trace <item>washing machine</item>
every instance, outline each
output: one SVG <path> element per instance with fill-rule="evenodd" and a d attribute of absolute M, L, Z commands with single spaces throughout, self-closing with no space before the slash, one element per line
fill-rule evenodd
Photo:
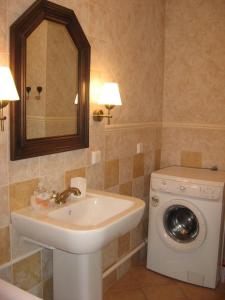
<path fill-rule="evenodd" d="M 215 288 L 220 278 L 220 269 L 222 262 L 223 239 L 224 223 L 224 192 L 225 172 L 213 171 L 206 169 L 199 169 L 179 167 L 169 167 L 152 173 L 150 191 L 149 216 L 148 248 L 147 261 L 147 268 L 164 275 L 186 282 L 210 288 Z"/>

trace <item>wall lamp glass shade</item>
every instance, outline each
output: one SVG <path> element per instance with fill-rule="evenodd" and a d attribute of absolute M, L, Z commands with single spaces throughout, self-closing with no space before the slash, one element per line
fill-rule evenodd
<path fill-rule="evenodd" d="M 3 108 L 8 105 L 9 101 L 14 101 L 19 100 L 19 96 L 13 79 L 10 69 L 7 67 L 0 67 L 0 117 L 1 127 L 1 131 L 4 131 L 4 122 L 6 119 L 5 115 L 4 117 L 3 114 Z"/>
<path fill-rule="evenodd" d="M 93 114 L 93 119 L 96 121 L 102 121 L 104 117 L 108 118 L 108 125 L 110 124 L 110 120 L 112 117 L 112 115 L 110 113 L 111 109 L 112 109 L 117 105 L 122 105 L 121 97 L 120 96 L 119 87 L 117 83 L 109 82 L 105 83 L 104 84 L 101 93 L 98 103 L 98 104 L 102 105 L 106 105 L 105 106 L 108 111 L 108 114 L 106 115 L 103 114 L 105 113 L 101 110 L 95 110 Z"/>
<path fill-rule="evenodd" d="M 120 96 L 119 87 L 117 83 L 107 82 L 108 83 L 104 83 L 101 93 L 98 103 L 98 104 L 103 105 L 122 105 L 121 97 Z"/>

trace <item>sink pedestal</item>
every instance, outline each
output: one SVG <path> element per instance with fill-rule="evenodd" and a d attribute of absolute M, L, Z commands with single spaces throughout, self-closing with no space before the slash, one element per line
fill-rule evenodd
<path fill-rule="evenodd" d="M 53 260 L 54 300 L 102 300 L 102 266 L 101 251 L 89 254 L 74 254 L 59 250 L 55 249 L 53 251 Z"/>

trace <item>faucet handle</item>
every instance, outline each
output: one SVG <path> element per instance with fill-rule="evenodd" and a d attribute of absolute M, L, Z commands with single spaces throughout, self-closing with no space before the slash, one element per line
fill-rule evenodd
<path fill-rule="evenodd" d="M 53 202 L 58 205 L 61 205 L 63 203 L 61 197 L 60 198 L 61 194 L 55 191 L 52 191 L 52 195 L 51 199 L 52 197 L 52 202 Z"/>

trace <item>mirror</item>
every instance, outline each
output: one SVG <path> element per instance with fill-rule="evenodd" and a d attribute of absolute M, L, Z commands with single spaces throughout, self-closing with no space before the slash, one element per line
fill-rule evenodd
<path fill-rule="evenodd" d="M 78 21 L 73 11 L 45 0 L 38 0 L 10 27 L 10 63 L 21 101 L 11 104 L 10 126 L 11 148 L 11 160 L 13 160 L 88 147 L 88 118 L 90 63 L 90 46 Z"/>
<path fill-rule="evenodd" d="M 52 21 L 44 20 L 37 27 L 26 39 L 26 135 L 27 139 L 77 134 L 77 122 L 78 118 L 77 114 L 78 76 L 78 50 L 70 36 L 64 25 Z"/>

